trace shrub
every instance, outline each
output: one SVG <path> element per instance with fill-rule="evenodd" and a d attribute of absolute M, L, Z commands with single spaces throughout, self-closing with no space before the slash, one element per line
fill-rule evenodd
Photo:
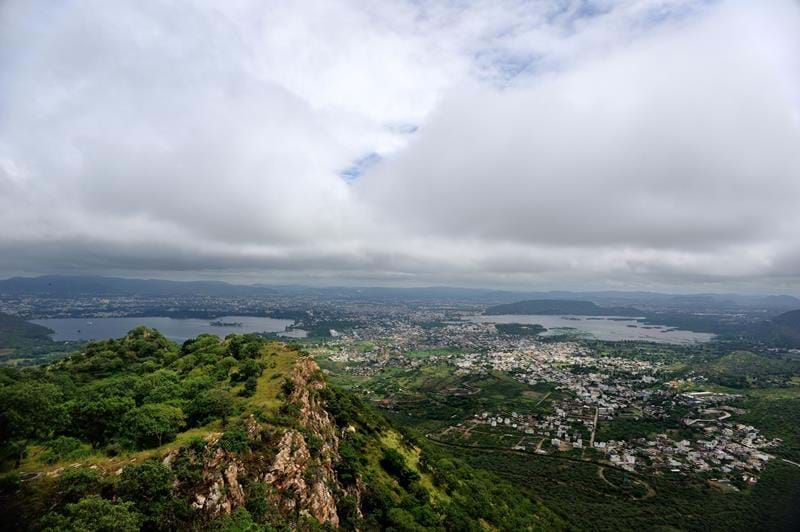
<path fill-rule="evenodd" d="M 99 474 L 95 469 L 83 468 L 67 468 L 61 475 L 58 480 L 58 488 L 61 493 L 63 501 L 73 503 L 78 501 L 88 495 L 96 495 L 100 492 L 101 479 Z"/>
<path fill-rule="evenodd" d="M 248 452 L 249 448 L 247 436 L 243 429 L 239 427 L 234 427 L 225 432 L 220 439 L 218 443 L 220 447 L 229 452 L 242 453 Z"/>
<path fill-rule="evenodd" d="M 76 438 L 61 436 L 45 443 L 46 450 L 41 455 L 41 460 L 45 463 L 51 464 L 63 460 L 75 459 L 85 457 L 90 453 L 90 449 Z"/>
<path fill-rule="evenodd" d="M 68 504 L 64 515 L 53 513 L 49 514 L 43 519 L 41 524 L 43 532 L 86 532 L 90 531 L 103 532 L 136 532 L 140 531 L 141 518 L 133 509 L 133 504 L 126 502 L 114 503 L 96 496 L 91 496 L 81 500 L 76 504 Z"/>

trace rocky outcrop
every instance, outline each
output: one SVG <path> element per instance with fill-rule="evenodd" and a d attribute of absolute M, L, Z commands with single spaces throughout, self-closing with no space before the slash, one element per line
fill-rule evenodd
<path fill-rule="evenodd" d="M 337 484 L 332 470 L 312 459 L 308 447 L 302 434 L 293 429 L 285 433 L 279 445 L 279 451 L 272 464 L 270 472 L 266 475 L 264 480 L 276 488 L 271 501 L 287 511 L 295 511 L 312 516 L 322 523 L 328 523 L 335 527 L 340 523 L 336 509 L 336 500 L 329 486 Z"/>
<path fill-rule="evenodd" d="M 205 511 L 210 518 L 222 514 L 228 514 L 245 503 L 245 496 L 243 488 L 240 482 L 240 475 L 247 474 L 247 469 L 237 457 L 221 448 L 213 446 L 217 442 L 212 439 L 204 454 L 201 488 L 194 493 L 192 504 L 194 508 Z M 174 454 L 172 453 L 164 459 L 164 464 L 170 466 L 174 460 Z"/>
<path fill-rule="evenodd" d="M 325 410 L 318 392 L 326 386 L 321 371 L 315 362 L 309 358 L 301 358 L 295 365 L 291 374 L 292 392 L 287 399 L 288 403 L 296 406 L 299 410 L 298 423 L 310 437 L 319 443 L 313 457 L 305 437 L 299 430 L 288 430 L 280 441 L 277 454 L 265 479 L 277 488 L 277 504 L 311 515 L 319 521 L 337 527 L 339 523 L 334 492 L 344 492 L 343 487 L 337 482 L 334 466 L 338 453 L 339 440 L 335 423 L 331 415 Z M 287 497 L 286 493 L 294 495 Z"/>
<path fill-rule="evenodd" d="M 201 454 L 202 472 L 200 480 L 192 489 L 190 495 L 194 507 L 205 512 L 210 519 L 221 514 L 227 514 L 245 504 L 245 492 L 243 486 L 248 482 L 261 482 L 267 484 L 267 501 L 278 511 L 286 516 L 310 515 L 323 524 L 338 527 L 337 497 L 351 494 L 358 502 L 363 485 L 360 481 L 351 486 L 342 486 L 337 478 L 335 466 L 339 459 L 339 442 L 338 429 L 332 416 L 326 411 L 319 392 L 325 387 L 325 381 L 316 363 L 309 358 L 300 358 L 289 375 L 291 393 L 284 400 L 296 417 L 293 428 L 264 427 L 252 416 L 245 422 L 243 428 L 254 452 L 240 454 L 227 451 L 219 446 L 220 434 L 209 437 Z M 164 465 L 175 467 L 177 450 L 164 457 Z"/>

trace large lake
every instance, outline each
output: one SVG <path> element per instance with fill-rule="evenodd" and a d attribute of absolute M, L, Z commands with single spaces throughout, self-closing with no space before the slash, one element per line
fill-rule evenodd
<path fill-rule="evenodd" d="M 31 320 L 33 322 L 48 327 L 54 331 L 53 340 L 94 340 L 123 337 L 130 330 L 141 325 L 157 329 L 168 338 L 180 342 L 197 336 L 204 333 L 210 333 L 222 337 L 231 333 L 272 332 L 284 332 L 287 326 L 293 324 L 293 320 L 240 316 L 225 316 L 214 320 L 202 319 L 177 319 L 166 317 L 131 317 L 109 318 L 62 318 Z M 240 323 L 242 326 L 211 326 L 212 320 L 224 323 Z M 299 331 L 292 334 L 292 336 L 300 336 Z"/>
<path fill-rule="evenodd" d="M 564 316 L 542 315 L 480 315 L 467 317 L 471 322 L 498 323 L 538 324 L 548 329 L 541 336 L 553 336 L 567 333 L 572 334 L 576 333 L 599 340 L 614 341 L 632 340 L 663 343 L 682 344 L 689 344 L 709 341 L 714 338 L 714 334 L 681 330 L 659 325 L 648 325 L 633 318 L 606 316 Z"/>

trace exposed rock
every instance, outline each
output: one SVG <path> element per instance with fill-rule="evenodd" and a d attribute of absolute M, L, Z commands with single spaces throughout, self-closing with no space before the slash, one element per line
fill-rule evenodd
<path fill-rule="evenodd" d="M 249 440 L 254 440 L 260 437 L 263 427 L 256 421 L 255 416 L 251 414 L 245 422 L 245 431 Z"/>
<path fill-rule="evenodd" d="M 162 463 L 165 467 L 172 468 L 173 463 L 178 453 L 178 450 L 175 450 L 171 451 L 163 458 Z"/>
<path fill-rule="evenodd" d="M 221 448 L 216 448 L 204 464 L 203 479 L 204 490 L 194 494 L 194 507 L 205 511 L 212 517 L 222 514 L 229 514 L 236 508 L 244 504 L 245 500 L 244 492 L 239 481 L 239 474 L 242 469 L 235 456 Z"/>
<path fill-rule="evenodd" d="M 218 437 L 208 439 L 202 458 L 202 481 L 191 495 L 194 507 L 208 513 L 209 519 L 231 512 L 246 502 L 242 482 L 246 479 L 263 482 L 269 485 L 267 500 L 279 511 L 288 516 L 300 514 L 312 516 L 323 524 L 339 527 L 339 518 L 336 507 L 337 497 L 343 494 L 353 495 L 359 505 L 364 487 L 360 479 L 354 485 L 345 487 L 338 482 L 334 467 L 338 460 L 339 432 L 332 417 L 325 409 L 319 391 L 326 386 L 319 368 L 311 358 L 301 358 L 296 363 L 289 377 L 293 384 L 293 391 L 286 401 L 297 407 L 299 429 L 285 429 L 281 435 L 270 428 L 264 428 L 252 415 L 244 422 L 244 429 L 253 450 L 267 447 L 270 451 L 259 450 L 245 455 L 238 455 L 217 447 Z M 179 451 L 172 451 L 163 458 L 164 466 L 174 467 Z"/>

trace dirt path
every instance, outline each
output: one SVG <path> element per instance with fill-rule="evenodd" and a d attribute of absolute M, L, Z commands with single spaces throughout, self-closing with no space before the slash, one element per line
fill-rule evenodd
<path fill-rule="evenodd" d="M 646 482 L 640 479 L 633 479 L 630 483 L 637 484 L 641 484 L 645 488 L 646 492 L 642 497 L 631 496 L 632 499 L 637 500 L 641 500 L 651 498 L 655 496 L 656 494 L 655 490 Z M 620 487 L 615 485 L 606 479 L 604 472 L 606 467 L 602 466 L 598 466 L 597 475 L 602 481 L 610 486 L 615 489 L 620 489 Z"/>

